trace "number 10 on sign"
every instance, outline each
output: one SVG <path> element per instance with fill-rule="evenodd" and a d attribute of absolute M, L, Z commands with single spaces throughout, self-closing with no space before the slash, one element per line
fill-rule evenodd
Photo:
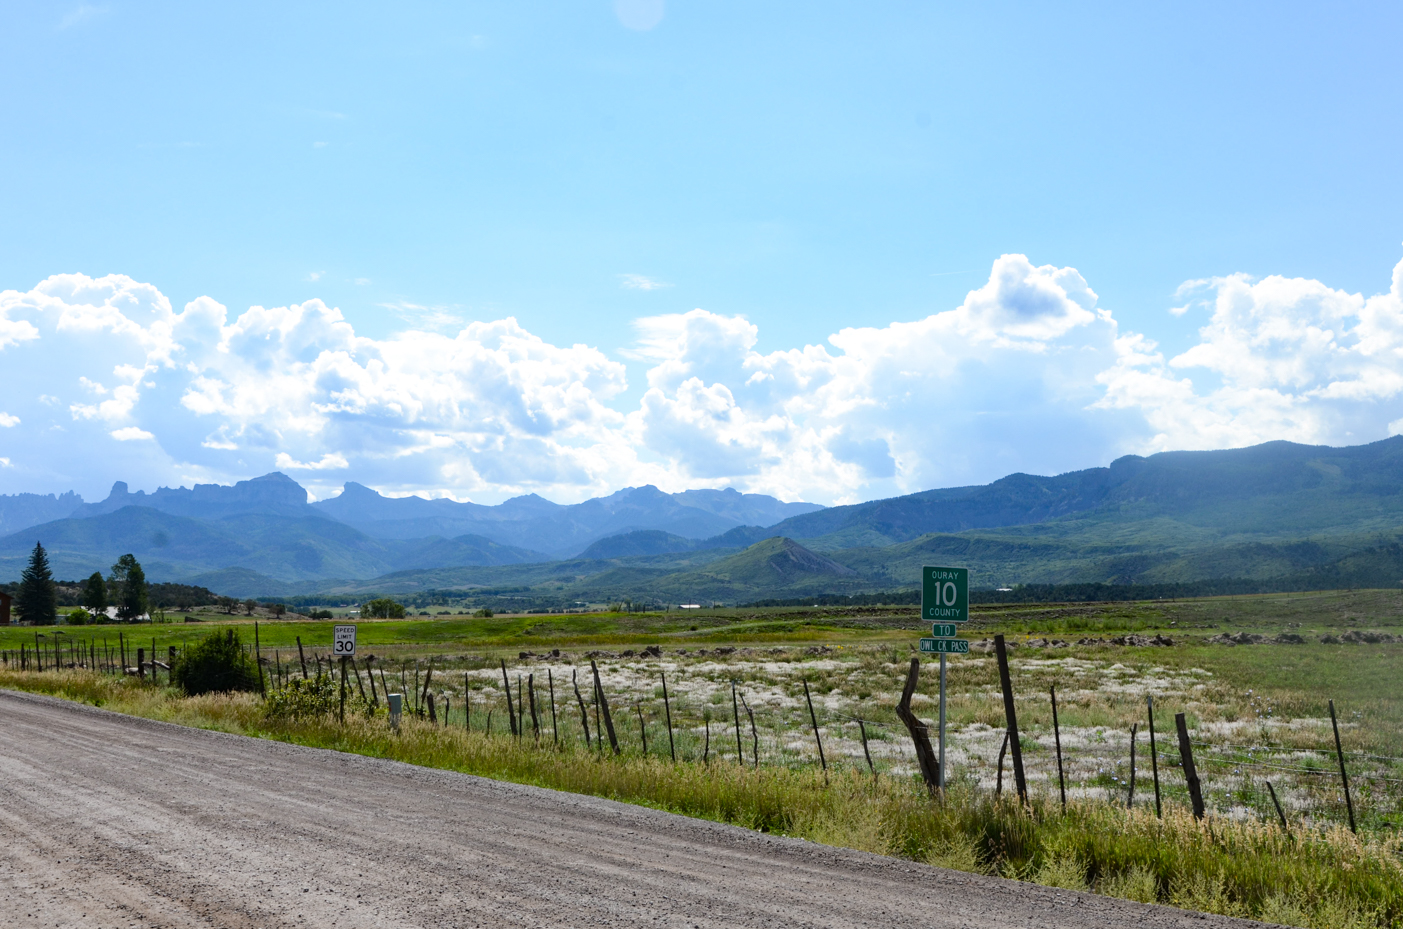
<path fill-rule="evenodd" d="M 955 624 L 968 621 L 968 568 L 924 566 L 922 570 L 922 619 L 937 621 L 932 624 L 932 634 L 942 637 L 954 636 L 958 628 Z M 922 651 L 927 651 L 927 641 L 940 655 L 939 743 L 939 788 L 943 792 L 946 782 L 946 654 L 958 647 L 957 641 L 967 650 L 968 644 L 961 639 L 937 644 L 937 640 L 923 640 Z"/>

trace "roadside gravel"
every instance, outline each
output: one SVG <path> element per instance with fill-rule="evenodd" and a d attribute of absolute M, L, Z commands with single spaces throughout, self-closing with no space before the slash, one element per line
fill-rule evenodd
<path fill-rule="evenodd" d="M 727 927 L 939 927 L 1097 929 L 1108 927 L 1225 929 L 1258 924 L 972 875 L 696 820 L 620 803 L 357 756 L 157 723 L 40 696 L 4 691 L 0 704 L 0 924 L 18 927 L 264 927 Z"/>

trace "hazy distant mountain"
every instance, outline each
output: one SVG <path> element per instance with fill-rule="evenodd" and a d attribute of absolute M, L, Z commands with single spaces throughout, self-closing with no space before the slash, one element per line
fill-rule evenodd
<path fill-rule="evenodd" d="M 335 499 L 308 506 L 303 488 L 279 473 L 237 484 L 131 494 L 120 483 L 102 504 L 84 505 L 74 495 L 0 497 L 0 511 L 24 519 L 73 506 L 73 513 L 0 538 L 0 581 L 16 578 L 36 539 L 45 541 L 58 574 L 75 578 L 108 566 L 125 551 L 137 554 L 154 580 L 219 577 L 241 593 L 329 590 L 412 594 L 438 588 L 511 590 L 510 597 L 559 601 L 624 597 L 750 599 L 807 592 L 903 589 L 914 585 L 922 563 L 970 566 L 975 587 L 1033 583 L 1188 583 L 1212 578 L 1289 579 L 1291 584 L 1403 583 L 1403 436 L 1363 446 L 1330 449 L 1277 442 L 1242 449 L 1123 457 L 1109 466 L 1050 477 L 1014 474 L 984 486 L 943 489 L 789 516 L 768 528 L 738 519 L 763 520 L 801 506 L 725 490 L 668 494 L 648 485 L 565 507 L 531 494 L 494 506 L 384 496 L 354 483 Z"/>
<path fill-rule="evenodd" d="M 10 495 L 0 495 L 0 537 L 39 524 L 66 517 L 83 504 L 82 497 L 71 491 L 60 495 L 41 495 L 29 493 Z"/>
<path fill-rule="evenodd" d="M 347 525 L 318 514 L 307 516 L 243 513 L 216 519 L 179 516 L 146 506 L 131 506 L 86 518 L 69 518 L 41 524 L 0 539 L 0 580 L 18 577 L 36 541 L 43 541 L 56 576 L 81 579 L 96 570 L 106 573 L 121 554 L 134 553 L 152 581 L 182 581 L 194 575 L 234 568 L 250 570 L 281 582 L 372 577 L 407 568 L 508 564 L 547 559 L 544 554 L 498 544 L 482 537 L 464 536 L 456 539 L 376 540 Z"/>
<path fill-rule="evenodd" d="M 116 481 L 107 499 L 100 502 L 82 505 L 68 515 L 81 518 L 111 513 L 129 506 L 147 507 L 174 515 L 210 519 L 242 514 L 254 514 L 305 517 L 323 515 L 307 506 L 307 491 L 290 478 L 278 471 L 260 477 L 239 482 L 232 486 L 213 484 L 197 484 L 190 488 L 160 488 L 151 494 L 140 491 L 130 493 L 126 482 Z"/>
<path fill-rule="evenodd" d="M 745 524 L 767 525 L 789 516 L 823 509 L 814 503 L 786 503 L 765 495 L 742 494 L 734 490 L 695 490 L 669 495 L 650 485 L 621 491 L 573 505 L 558 505 L 533 494 L 510 499 L 496 506 L 412 497 L 390 498 L 351 481 L 339 496 L 311 505 L 316 509 L 380 539 L 406 539 L 434 535 L 476 534 L 507 545 L 543 550 L 563 556 L 577 553 L 598 539 L 636 530 L 655 530 L 690 539 L 704 539 Z"/>

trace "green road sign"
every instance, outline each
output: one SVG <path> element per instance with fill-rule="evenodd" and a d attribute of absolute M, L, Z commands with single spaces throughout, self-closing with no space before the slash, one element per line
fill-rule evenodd
<path fill-rule="evenodd" d="M 922 570 L 922 619 L 957 623 L 968 621 L 968 569 L 962 568 L 924 566 Z"/>
<path fill-rule="evenodd" d="M 954 638 L 920 638 L 920 649 L 921 653 L 967 654 L 969 650 L 970 640 Z"/>
<path fill-rule="evenodd" d="M 959 635 L 958 625 L 951 623 L 933 623 L 932 628 L 931 635 L 935 637 L 942 637 L 947 638 Z"/>

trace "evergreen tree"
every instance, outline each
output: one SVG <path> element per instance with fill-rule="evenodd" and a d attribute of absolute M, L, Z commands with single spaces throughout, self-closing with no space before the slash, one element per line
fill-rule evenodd
<path fill-rule="evenodd" d="M 83 600 L 83 606 L 87 607 L 95 616 L 103 616 L 108 603 L 106 584 L 100 572 L 94 572 L 88 579 L 84 587 Z"/>
<path fill-rule="evenodd" d="M 132 554 L 124 554 L 112 568 L 112 578 L 121 584 L 120 593 L 117 600 L 117 615 L 119 619 L 131 621 L 148 612 L 148 590 L 143 569 Z"/>
<path fill-rule="evenodd" d="M 50 625 L 57 622 L 56 588 L 50 569 L 46 552 L 40 543 L 36 543 L 27 566 L 23 571 L 14 605 L 21 619 L 26 622 L 37 625 Z"/>

